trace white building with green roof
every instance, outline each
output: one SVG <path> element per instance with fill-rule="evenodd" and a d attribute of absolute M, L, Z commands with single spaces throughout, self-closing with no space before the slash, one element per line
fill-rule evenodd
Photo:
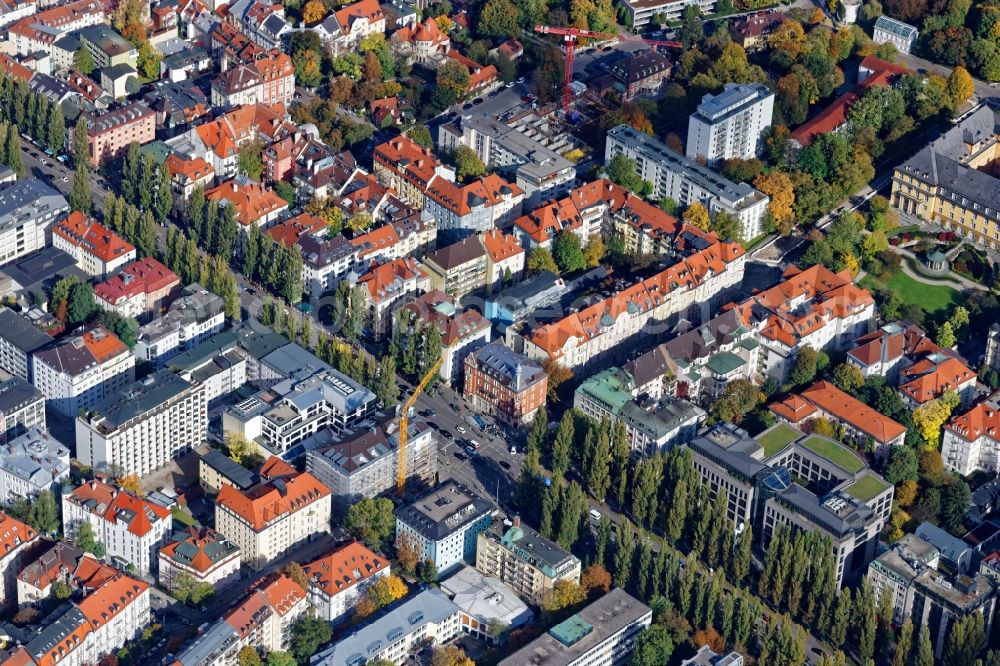
<path fill-rule="evenodd" d="M 599 420 L 605 417 L 621 422 L 625 425 L 632 451 L 641 456 L 649 456 L 692 439 L 706 416 L 705 411 L 690 402 L 668 396 L 662 396 L 658 399 L 640 392 L 634 377 L 628 370 L 621 368 L 612 368 L 587 378 L 575 391 L 574 406 L 593 418 Z"/>
<path fill-rule="evenodd" d="M 918 30 L 913 26 L 898 20 L 883 15 L 878 17 L 873 28 L 873 42 L 880 44 L 889 43 L 902 53 L 910 53 L 918 37 Z"/>

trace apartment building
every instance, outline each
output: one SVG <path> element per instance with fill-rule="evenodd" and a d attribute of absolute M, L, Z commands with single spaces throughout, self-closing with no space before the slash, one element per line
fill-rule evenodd
<path fill-rule="evenodd" d="M 547 393 L 547 375 L 539 364 L 512 350 L 500 342 L 493 341 L 466 356 L 464 363 L 463 395 L 469 400 L 475 410 L 488 414 L 514 427 L 524 426 L 531 423 L 540 407 L 545 404 Z"/>
<path fill-rule="evenodd" d="M 0 442 L 7 441 L 31 429 L 39 428 L 43 433 L 46 429 L 45 414 L 45 397 L 36 387 L 19 377 L 15 377 L 0 368 Z"/>
<path fill-rule="evenodd" d="M 418 547 L 420 554 L 419 561 L 431 561 L 440 573 L 446 573 L 466 562 L 475 561 L 478 534 L 490 527 L 495 509 L 493 503 L 453 480 L 449 480 L 422 497 L 396 509 L 396 535 L 407 534 L 411 536 Z"/>
<path fill-rule="evenodd" d="M 76 419 L 76 456 L 84 464 L 101 471 L 115 465 L 126 473 L 142 477 L 170 462 L 173 458 L 202 444 L 207 436 L 208 406 L 204 388 L 166 370 L 161 370 L 108 395 L 104 401 L 87 408 Z"/>
<path fill-rule="evenodd" d="M 402 258 L 375 266 L 357 279 L 357 285 L 362 288 L 366 302 L 365 315 L 365 327 L 373 340 L 383 340 L 391 330 L 392 314 L 398 305 L 408 298 L 416 296 L 430 289 L 431 281 L 427 271 L 419 261 L 413 258 Z"/>
<path fill-rule="evenodd" d="M 104 656 L 113 654 L 137 637 L 152 622 L 149 587 L 148 583 L 125 574 L 90 557 L 84 557 L 70 581 L 77 594 L 63 613 L 54 618 L 26 644 L 14 648 L 12 654 L 3 662 L 4 666 L 73 666 L 100 662 Z"/>
<path fill-rule="evenodd" d="M 94 301 L 102 309 L 139 320 L 145 320 L 160 314 L 180 286 L 180 277 L 152 256 L 127 264 L 121 271 L 94 287 Z"/>
<path fill-rule="evenodd" d="M 215 178 L 215 171 L 211 164 L 202 157 L 192 156 L 183 156 L 173 152 L 166 157 L 167 168 L 170 175 L 173 194 L 176 208 L 185 210 L 194 191 L 199 187 L 210 189 Z"/>
<path fill-rule="evenodd" d="M 770 127 L 773 115 L 774 95 L 768 87 L 761 83 L 743 84 L 729 83 L 720 94 L 706 94 L 689 120 L 686 148 L 686 156 L 693 159 L 705 159 L 711 166 L 724 159 L 749 159 L 757 156 L 766 130 Z"/>
<path fill-rule="evenodd" d="M 198 637 L 182 651 L 178 653 L 172 663 L 181 666 L 233 666 L 237 664 L 239 651 L 247 646 L 268 651 L 288 651 L 291 645 L 292 629 L 296 623 L 308 614 L 310 608 L 305 591 L 296 583 L 284 575 L 275 573 L 256 581 L 251 587 L 248 595 L 235 607 Z"/>
<path fill-rule="evenodd" d="M 25 56 L 39 52 L 49 53 L 58 38 L 73 30 L 102 23 L 105 18 L 105 10 L 102 4 L 93 0 L 77 0 L 63 5 L 50 7 L 14 22 L 8 29 L 8 40 L 13 42 L 16 55 Z"/>
<path fill-rule="evenodd" d="M 953 416 L 943 429 L 941 452 L 943 462 L 946 468 L 966 477 L 977 470 L 989 471 L 1000 469 L 1000 409 L 995 400 L 988 400 L 977 405 L 963 414 Z"/>
<path fill-rule="evenodd" d="M 507 228 L 520 216 L 524 193 L 518 186 L 495 174 L 490 174 L 460 186 L 441 177 L 432 179 L 425 196 L 425 209 L 437 219 L 439 231 L 445 232 L 452 240 L 498 228 Z"/>
<path fill-rule="evenodd" d="M 33 382 L 34 376 L 33 353 L 53 343 L 53 338 L 35 326 L 25 317 L 11 309 L 4 307 L 0 309 L 0 369 L 24 381 Z"/>
<path fill-rule="evenodd" d="M 423 148 L 407 137 L 400 135 L 376 147 L 373 154 L 373 166 L 375 174 L 404 201 L 417 208 L 425 208 L 425 196 L 433 181 L 439 178 L 448 181 L 455 181 L 454 172 L 443 164 L 430 149 Z"/>
<path fill-rule="evenodd" d="M 218 593 L 240 580 L 240 549 L 223 535 L 209 528 L 188 527 L 187 529 L 172 534 L 166 544 L 159 549 L 157 582 L 166 589 L 173 590 L 179 575 L 185 574 L 197 582 L 211 584 Z"/>
<path fill-rule="evenodd" d="M 894 487 L 876 474 L 851 450 L 832 440 L 815 435 L 807 435 L 786 424 L 776 425 L 753 439 L 733 424 L 720 424 L 687 444 L 695 468 L 714 493 L 725 492 L 727 496 L 727 515 L 738 532 L 752 525 L 759 548 L 766 549 L 777 525 L 790 525 L 795 529 L 819 532 L 830 538 L 837 569 L 838 586 L 855 578 L 874 557 L 879 534 L 890 515 Z"/>
<path fill-rule="evenodd" d="M 637 29 L 650 24 L 654 21 L 654 17 L 661 18 L 663 22 L 680 20 L 683 10 L 689 6 L 697 7 L 700 15 L 706 15 L 714 12 L 715 0 L 628 0 L 622 4 L 628 18 L 627 23 Z"/>
<path fill-rule="evenodd" d="M 901 53 L 910 53 L 913 46 L 916 42 L 919 34 L 916 27 L 884 15 L 878 17 L 873 27 L 873 41 L 878 44 L 891 44 Z"/>
<path fill-rule="evenodd" d="M 847 272 L 834 273 L 822 265 L 815 265 L 803 270 L 791 265 L 785 270 L 780 283 L 748 298 L 737 306 L 743 318 L 760 336 L 764 357 L 764 372 L 782 383 L 786 380 L 799 350 L 806 346 L 829 353 L 848 351 L 858 337 L 868 332 L 875 313 L 874 299 L 868 290 L 858 287 Z"/>
<path fill-rule="evenodd" d="M 870 563 L 867 573 L 876 599 L 881 603 L 882 595 L 888 594 L 892 596 L 893 622 L 900 625 L 908 618 L 912 617 L 915 592 L 915 580 L 920 573 L 928 569 L 937 570 L 940 559 L 940 552 L 933 545 L 913 534 L 906 534 Z"/>
<path fill-rule="evenodd" d="M 81 48 L 85 50 L 90 55 L 96 69 L 102 69 L 119 65 L 126 65 L 135 66 L 138 58 L 138 52 L 134 45 L 127 40 L 110 26 L 103 24 L 99 24 L 85 27 L 75 32 L 75 36 L 79 39 Z"/>
<path fill-rule="evenodd" d="M 487 251 L 477 236 L 471 236 L 424 256 L 424 264 L 429 274 L 431 287 L 458 299 L 466 294 L 484 288 L 487 281 Z"/>
<path fill-rule="evenodd" d="M 296 472 L 265 480 L 246 491 L 239 490 L 230 485 L 223 485 L 216 500 L 215 509 L 216 529 L 227 536 L 240 548 L 242 561 L 255 570 L 259 570 L 307 541 L 311 541 L 330 530 L 331 506 L 331 491 L 308 472 Z"/>
<path fill-rule="evenodd" d="M 692 440 L 706 416 L 705 411 L 690 402 L 669 396 L 653 397 L 640 391 L 637 382 L 629 370 L 615 367 L 602 371 L 585 379 L 575 391 L 574 407 L 597 420 L 608 418 L 613 422 L 621 422 L 625 426 L 631 451 L 638 456 L 651 456 Z"/>
<path fill-rule="evenodd" d="M 65 339 L 56 345 L 34 352 L 34 384 L 46 396 L 49 406 L 60 414 L 72 418 L 81 410 L 89 410 L 104 400 L 133 384 L 135 376 L 135 358 L 127 346 L 103 326 L 97 326 L 80 335 Z"/>
<path fill-rule="evenodd" d="M 537 664 L 538 654 L 545 654 L 545 666 L 621 666 L 630 662 L 636 636 L 652 623 L 652 610 L 647 606 L 620 588 L 614 588 L 513 654 L 501 660 L 498 666 L 529 666 Z"/>
<path fill-rule="evenodd" d="M 88 159 L 91 165 L 96 167 L 105 161 L 119 156 L 134 142 L 143 145 L 155 140 L 156 113 L 142 102 L 132 102 L 99 115 L 83 114 L 77 122 L 86 122 L 88 141 Z"/>
<path fill-rule="evenodd" d="M 25 178 L 0 188 L 0 263 L 6 263 L 46 247 L 52 225 L 69 212 L 68 202 L 62 194 L 39 179 L 33 178 Z"/>
<path fill-rule="evenodd" d="M 211 82 L 211 101 L 213 106 L 224 108 L 248 104 L 287 104 L 292 101 L 295 90 L 294 70 L 290 56 L 277 50 L 266 57 L 239 64 L 232 68 L 224 71 Z"/>
<path fill-rule="evenodd" d="M 653 184 L 653 197 L 658 198 L 670 197 L 684 208 L 696 202 L 702 203 L 713 214 L 720 211 L 735 216 L 741 222 L 743 239 L 751 239 L 760 234 L 762 220 L 771 199 L 746 183 L 734 183 L 690 158 L 673 151 L 660 141 L 627 125 L 620 125 L 608 131 L 605 158 L 607 164 L 617 154 L 635 161 L 639 176 Z"/>
<path fill-rule="evenodd" d="M 510 528 L 498 519 L 493 521 L 492 525 L 477 536 L 476 559 L 476 569 L 488 576 L 494 577 L 509 585 L 521 596 L 538 605 L 553 589 L 556 582 L 560 580 L 579 582 L 582 566 L 579 559 L 522 522 L 519 516 L 514 516 Z"/>
<path fill-rule="evenodd" d="M 538 326 L 524 335 L 524 354 L 541 362 L 550 360 L 576 372 L 605 366 L 624 352 L 668 327 L 675 320 L 682 316 L 696 316 L 714 300 L 742 282 L 746 253 L 737 243 L 716 241 L 706 247 L 687 253 L 678 253 L 676 263 L 661 272 L 614 293 L 606 298 L 555 321 Z"/>
<path fill-rule="evenodd" d="M 882 326 L 877 330 L 859 337 L 855 342 L 856 346 L 847 352 L 846 362 L 858 368 L 864 377 L 877 376 L 884 377 L 889 384 L 894 386 L 898 385 L 900 374 L 903 368 L 908 367 L 928 356 L 944 351 L 920 328 L 913 324 L 891 322 Z"/>
<path fill-rule="evenodd" d="M 138 332 L 135 353 L 138 358 L 149 363 L 154 367 L 161 367 L 170 359 L 182 352 L 192 348 L 221 331 L 225 324 L 225 300 L 194 282 L 183 289 L 166 314 L 140 327 Z"/>
<path fill-rule="evenodd" d="M 44 491 L 55 491 L 57 486 L 68 479 L 70 468 L 70 453 L 68 448 L 44 430 L 42 426 L 35 425 L 22 434 L 4 444 L 0 444 L 0 501 L 6 503 L 17 498 L 31 499 Z"/>
<path fill-rule="evenodd" d="M 42 552 L 35 555 L 32 560 L 21 568 L 16 578 L 17 608 L 33 607 L 37 608 L 51 595 L 51 584 L 59 579 L 70 583 L 82 563 L 93 570 L 95 564 L 99 567 L 112 568 L 105 565 L 101 565 L 92 556 L 85 556 L 85 552 L 64 539 L 53 543 Z M 87 563 L 82 562 L 86 557 Z"/>
<path fill-rule="evenodd" d="M 514 235 L 508 234 L 496 229 L 480 234 L 479 238 L 486 251 L 486 286 L 488 291 L 492 292 L 504 286 L 511 284 L 522 276 L 525 267 L 526 253 Z"/>
<path fill-rule="evenodd" d="M 402 311 L 409 314 L 417 324 L 416 330 L 426 325 L 437 326 L 441 334 L 441 352 L 443 359 L 440 371 L 441 379 L 456 387 L 463 374 L 465 357 L 490 341 L 491 333 L 491 324 L 476 311 L 470 308 L 459 311 L 457 307 L 458 303 L 456 299 L 436 289 L 432 289 L 404 306 Z"/>
<path fill-rule="evenodd" d="M 330 13 L 325 20 L 313 28 L 325 42 L 329 43 L 335 56 L 356 50 L 362 39 L 373 34 L 384 34 L 386 27 L 386 17 L 378 0 L 361 0 Z"/>
<path fill-rule="evenodd" d="M 442 124 L 438 131 L 438 144 L 442 150 L 454 150 L 463 145 L 475 151 L 482 162 L 513 183 L 524 193 L 523 206 L 534 207 L 545 201 L 560 198 L 566 195 L 572 187 L 576 176 L 576 168 L 571 162 L 557 152 L 514 128 L 482 115 L 462 116 L 449 123 Z"/>
<path fill-rule="evenodd" d="M 42 544 L 39 533 L 28 525 L 0 511 L 0 547 L 2 551 L 0 558 L 0 607 L 7 609 L 15 605 L 17 598 L 17 577 L 20 572 L 31 560 L 37 553 Z"/>
<path fill-rule="evenodd" d="M 611 64 L 608 71 L 610 75 L 600 76 L 594 83 L 600 85 L 602 94 L 605 86 L 610 84 L 616 89 L 623 89 L 622 100 L 629 101 L 641 95 L 656 96 L 662 85 L 669 77 L 671 69 L 671 60 L 655 49 L 649 49 L 633 52 Z"/>
<path fill-rule="evenodd" d="M 816 418 L 826 419 L 843 428 L 845 437 L 849 437 L 862 450 L 868 448 L 869 440 L 876 456 L 883 457 L 890 455 L 892 447 L 904 445 L 906 430 L 904 426 L 872 409 L 852 396 L 842 391 L 831 383 L 824 380 L 819 381 L 797 394 L 792 394 L 781 400 L 770 405 L 769 409 L 778 419 L 798 427 Z"/>
<path fill-rule="evenodd" d="M 638 390 L 655 398 L 668 395 L 697 402 L 706 406 L 716 399 L 730 382 L 743 378 L 757 383 L 762 375 L 762 359 L 759 335 L 744 322 L 739 311 L 732 308 L 701 325 L 675 337 L 627 363 L 625 367 L 632 375 Z"/>
<path fill-rule="evenodd" d="M 361 543 L 355 541 L 333 551 L 302 567 L 309 578 L 309 601 L 319 617 L 330 623 L 339 623 L 347 619 L 369 586 L 390 574 L 390 562 Z"/>
<path fill-rule="evenodd" d="M 234 331 L 230 330 L 214 336 L 183 353 L 172 358 L 170 362 L 170 369 L 189 382 L 201 384 L 205 391 L 205 397 L 209 407 L 213 407 L 223 398 L 229 395 L 248 382 L 248 364 L 245 352 L 239 348 Z"/>
<path fill-rule="evenodd" d="M 142 499 L 109 483 L 95 479 L 85 482 L 77 488 L 64 488 L 62 498 L 62 511 L 63 533 L 68 538 L 75 538 L 83 521 L 89 522 L 93 528 L 96 540 L 104 545 L 108 559 L 116 566 L 126 568 L 131 565 L 139 576 L 148 576 L 156 569 L 158 548 L 165 543 L 171 531 L 172 521 L 170 512 L 162 506 Z"/>
<path fill-rule="evenodd" d="M 358 423 L 331 443 L 306 452 L 306 469 L 332 491 L 332 514 L 341 519 L 352 504 L 366 497 L 376 497 L 396 486 L 399 460 L 398 443 L 398 423 L 393 415 L 378 415 Z M 437 446 L 433 430 L 421 419 L 409 422 L 407 446 L 404 463 L 407 482 L 415 486 L 433 484 L 438 470 Z"/>
<path fill-rule="evenodd" d="M 288 208 L 288 203 L 268 187 L 249 180 L 240 174 L 235 177 L 220 184 L 206 192 L 206 199 L 217 203 L 221 206 L 235 206 L 236 218 L 242 230 L 246 231 L 251 224 L 265 229 L 278 220 Z"/>
<path fill-rule="evenodd" d="M 53 245 L 73 257 L 78 267 L 88 275 L 103 279 L 136 259 L 136 248 L 95 220 L 77 211 L 73 211 L 70 215 L 56 223 L 52 230 Z"/>
<path fill-rule="evenodd" d="M 957 393 L 961 406 L 967 406 L 976 396 L 975 388 L 978 376 L 959 358 L 945 351 L 928 355 L 916 363 L 901 370 L 898 391 L 904 402 L 909 408 L 913 409 L 941 397 L 947 392 Z"/>
<path fill-rule="evenodd" d="M 313 666 L 352 666 L 358 659 L 373 660 L 384 660 L 399 666 L 406 661 L 411 650 L 420 643 L 438 646 L 447 643 L 461 634 L 461 610 L 438 588 L 428 588 L 409 598 L 368 624 L 361 626 L 353 632 L 311 658 Z"/>

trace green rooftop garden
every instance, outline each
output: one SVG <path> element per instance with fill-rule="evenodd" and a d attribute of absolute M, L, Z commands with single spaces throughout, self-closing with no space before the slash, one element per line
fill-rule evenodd
<path fill-rule="evenodd" d="M 855 473 L 865 468 L 865 463 L 855 454 L 841 444 L 825 438 L 813 435 L 803 440 L 802 445 L 817 454 L 824 457 L 843 469 L 851 473 Z"/>
<path fill-rule="evenodd" d="M 801 437 L 801 433 L 789 425 L 783 423 L 775 426 L 756 437 L 757 442 L 763 447 L 765 459 L 769 458 L 787 446 Z"/>
<path fill-rule="evenodd" d="M 887 488 L 889 484 L 869 473 L 867 473 L 862 476 L 853 484 L 844 489 L 847 493 L 861 501 L 867 502 Z"/>

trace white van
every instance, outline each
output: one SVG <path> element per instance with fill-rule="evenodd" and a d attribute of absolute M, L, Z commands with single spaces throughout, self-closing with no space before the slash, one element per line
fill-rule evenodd
<path fill-rule="evenodd" d="M 594 522 L 598 522 L 602 519 L 602 515 L 597 509 L 592 509 L 588 512 L 591 518 Z"/>

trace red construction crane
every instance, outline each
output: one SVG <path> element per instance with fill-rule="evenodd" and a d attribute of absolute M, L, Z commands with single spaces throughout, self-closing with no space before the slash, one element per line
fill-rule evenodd
<path fill-rule="evenodd" d="M 572 96 L 571 85 L 573 78 L 574 51 L 578 38 L 601 39 L 608 39 L 617 38 L 627 41 L 642 41 L 650 45 L 677 48 L 682 48 L 682 43 L 673 41 L 655 40 L 644 39 L 637 36 L 601 33 L 588 30 L 568 27 L 556 27 L 541 25 L 536 25 L 534 29 L 537 33 L 544 34 L 559 35 L 563 37 L 565 48 L 565 70 L 563 96 L 562 103 L 564 114 L 568 118 Z"/>

